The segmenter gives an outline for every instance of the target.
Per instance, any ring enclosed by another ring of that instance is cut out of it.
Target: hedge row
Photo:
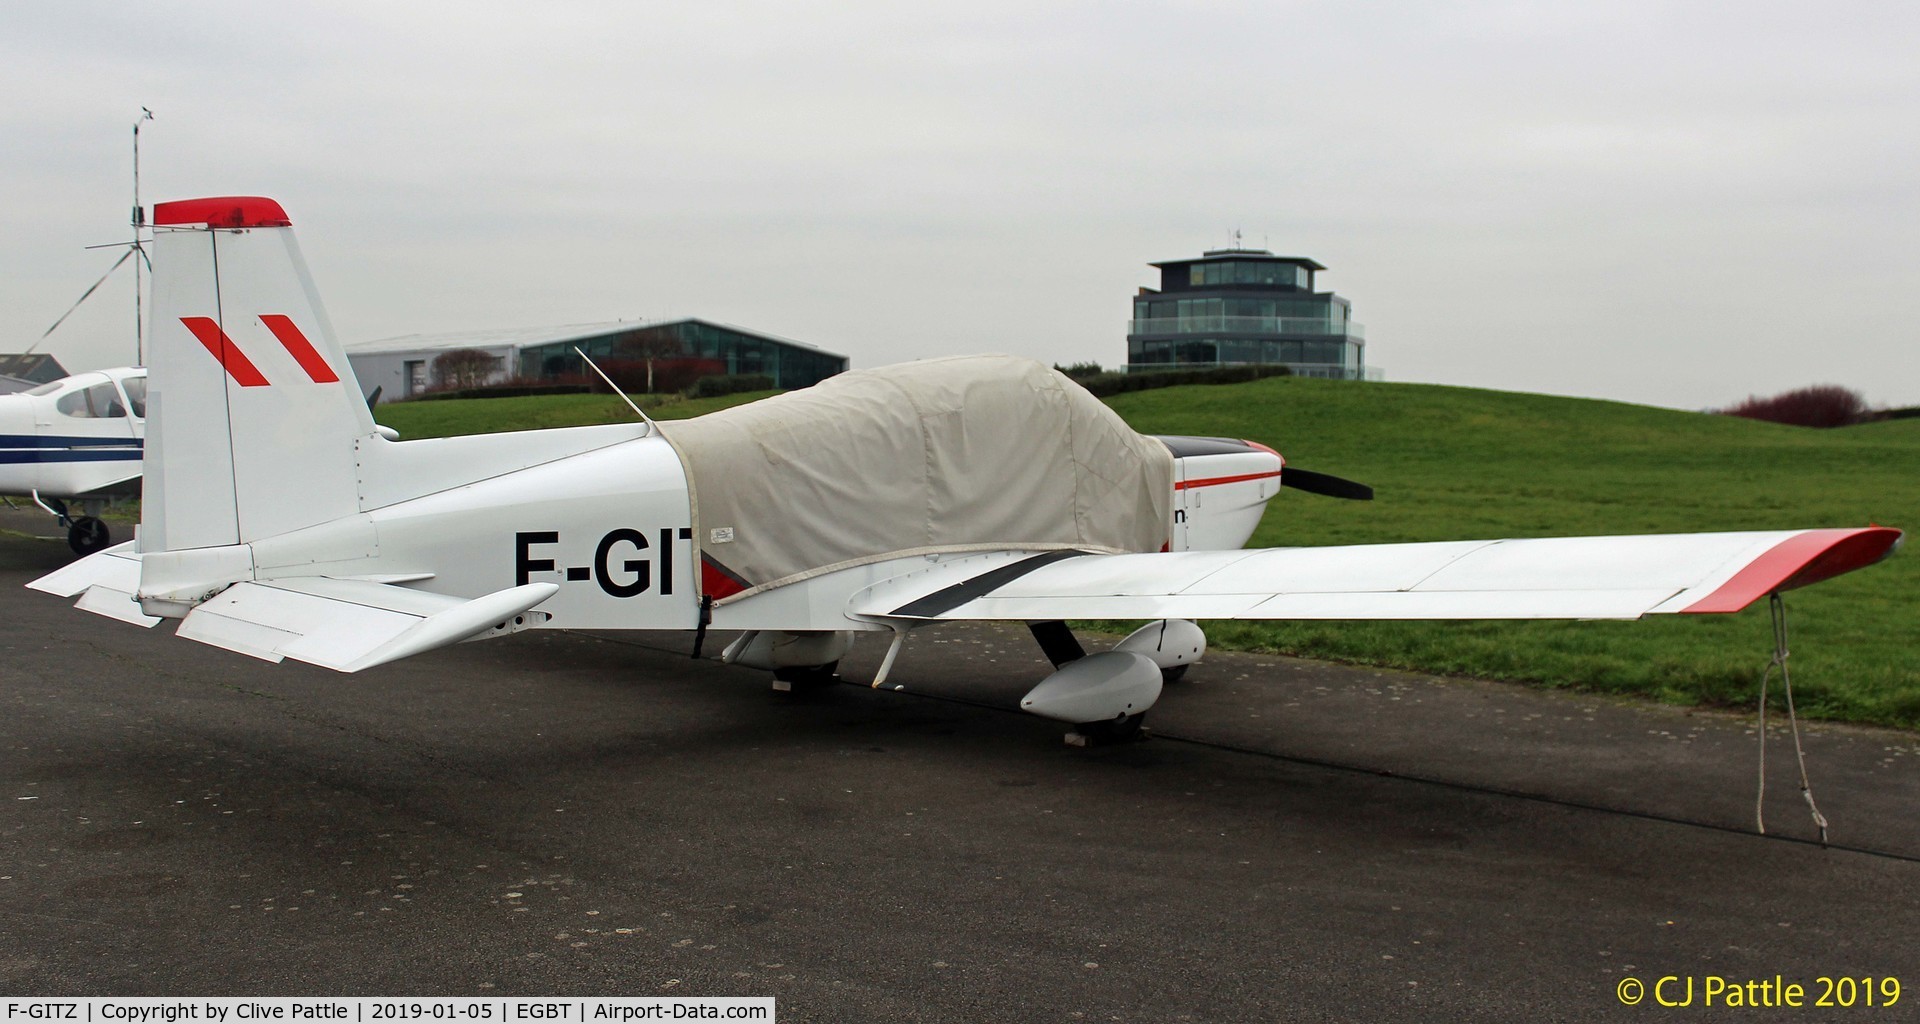
[[[708,376],[699,378],[685,392],[689,398],[709,398],[745,392],[774,389],[776,385],[773,377],[763,374],[738,374],[740,375]]]
[[[586,393],[591,389],[585,384],[566,384],[532,385],[510,384],[431,392],[411,396],[411,401],[427,401],[453,399],[518,397],[531,395],[572,394]]]
[[[1079,383],[1095,396],[1106,397],[1116,394],[1185,385],[1242,383],[1270,377],[1291,375],[1289,368],[1283,365],[1246,365],[1199,369],[1118,373],[1108,372],[1078,379]]]

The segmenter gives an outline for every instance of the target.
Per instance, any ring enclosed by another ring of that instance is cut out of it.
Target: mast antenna
[[[135,366],[144,366],[143,312],[141,267],[144,262],[150,272],[151,265],[143,246],[141,231],[146,224],[145,214],[139,198],[139,134],[142,122],[155,119],[151,110],[143,106],[141,116],[133,125],[134,204],[131,212],[132,241],[124,247],[118,244],[86,247],[90,248],[125,248],[120,258],[57,320],[25,351],[30,355],[56,330],[124,263],[132,258],[135,266],[136,348]]]
[[[141,238],[141,230],[145,227],[146,219],[140,196],[139,136],[142,123],[155,119],[151,109],[141,106],[142,115],[133,123],[133,204],[131,216],[132,237],[131,248],[135,254],[136,354],[135,366],[144,366],[144,323],[141,264],[147,261]]]

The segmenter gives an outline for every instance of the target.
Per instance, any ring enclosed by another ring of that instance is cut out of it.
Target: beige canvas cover
[[[1173,456],[1162,443],[1136,433],[1089,392],[1043,364],[1009,355],[940,358],[844,373],[807,389],[661,427],[688,470],[704,593],[722,602],[845,567],[907,554],[971,550],[1076,548],[1101,552],[1159,551],[1169,537],[1173,481]]]

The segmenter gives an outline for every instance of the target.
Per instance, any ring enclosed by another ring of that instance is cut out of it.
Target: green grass
[[[1377,488],[1372,503],[1342,502],[1283,490],[1250,543],[1256,547],[1564,535],[1887,525],[1920,529],[1920,421],[1907,420],[1825,431],[1614,403],[1456,388],[1282,379],[1215,388],[1183,388],[1116,396],[1110,404],[1142,432],[1210,434],[1252,438],[1278,447],[1293,465],[1358,479]],[[1662,616],[1634,622],[1209,623],[1209,639],[1219,646],[1643,696],[1693,705],[1750,704],[1772,647],[1766,610],[1757,606],[1735,616]],[[1788,596],[1797,704],[1817,717],[1917,728],[1920,719],[1920,561],[1910,554]]]
[[[1378,494],[1372,503],[1344,502],[1286,490],[1272,503],[1252,545],[1283,546],[1567,535],[1885,525],[1920,528],[1920,418],[1823,431],[1616,403],[1410,384],[1363,384],[1282,378],[1237,385],[1171,388],[1116,396],[1109,403],[1140,431],[1245,437],[1271,444],[1294,465],[1369,482]],[[1636,622],[1298,623],[1209,622],[1209,640],[1218,648],[1258,650],[1391,667],[1510,680],[1712,706],[1749,705],[1772,647],[1765,610],[1759,606],[1735,616],[1662,616]],[[1802,712],[1826,718],[1920,729],[1920,559],[1908,552],[1874,567],[1789,595],[1796,699]],[[582,395],[382,405],[380,419],[410,437],[618,421],[632,416],[615,397]],[[765,396],[761,393],[662,406],[656,417],[693,415]]]

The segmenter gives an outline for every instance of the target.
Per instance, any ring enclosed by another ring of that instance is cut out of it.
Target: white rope
[[[1790,673],[1787,664],[1789,656],[1786,611],[1779,593],[1775,591],[1769,600],[1775,646],[1773,657],[1763,674],[1759,700],[1758,721],[1759,745],[1758,788],[1756,799],[1756,823],[1759,833],[1765,834],[1764,811],[1766,761],[1766,718],[1768,683],[1775,667],[1780,670],[1801,782],[1801,793],[1808,806],[1823,846],[1828,842],[1828,822],[1818,809],[1809,780],[1791,687]]]

